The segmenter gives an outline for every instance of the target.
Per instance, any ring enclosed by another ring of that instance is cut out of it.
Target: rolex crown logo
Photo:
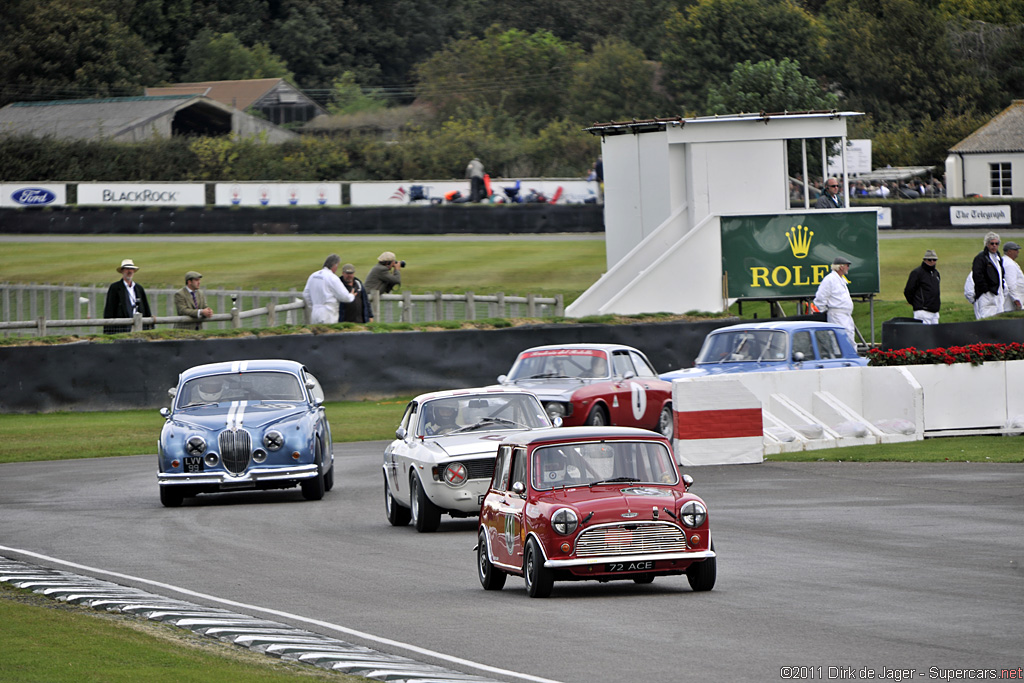
[[[810,244],[814,234],[808,227],[798,225],[787,231],[786,234],[792,252],[795,257],[799,259],[805,258],[809,252]]]

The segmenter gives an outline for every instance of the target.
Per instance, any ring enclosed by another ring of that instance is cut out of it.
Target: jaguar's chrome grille
[[[235,431],[229,430],[222,431],[219,437],[219,445],[223,464],[228,471],[235,474],[241,474],[248,468],[251,451],[251,437],[248,431],[240,429]]]
[[[622,555],[685,551],[687,548],[685,536],[679,527],[670,524],[660,523],[627,523],[598,526],[584,530],[577,539],[576,548],[576,555],[580,557],[611,555]]]
[[[488,458],[469,460],[462,460],[467,469],[468,479],[486,479],[490,480],[493,476],[495,465],[495,457],[488,457]]]

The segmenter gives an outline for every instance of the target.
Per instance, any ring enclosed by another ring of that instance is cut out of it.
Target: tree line
[[[16,101],[139,95],[145,86],[194,81],[284,76],[338,115],[374,114],[417,102],[421,114],[400,133],[401,152],[365,139],[297,144],[303,173],[346,173],[348,178],[447,177],[460,174],[468,154],[481,155],[495,171],[507,175],[584,173],[599,145],[580,130],[589,123],[681,115],[839,108],[866,113],[851,125],[850,137],[872,137],[875,165],[941,165],[946,149],[1024,93],[1024,0],[509,0],[90,0],[7,0],[0,28],[0,105]],[[420,148],[452,140],[452,154]],[[260,156],[239,142],[235,154]],[[201,154],[203,145],[193,141],[180,146]],[[12,151],[8,140],[0,149],[5,165]]]

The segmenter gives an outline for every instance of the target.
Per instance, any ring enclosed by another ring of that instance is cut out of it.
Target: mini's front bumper
[[[715,551],[709,550],[700,550],[687,552],[614,555],[599,556],[558,560],[547,560],[543,563],[545,568],[556,569],[561,569],[585,566],[590,566],[628,562],[632,563],[650,561],[700,561],[716,557]]]
[[[259,467],[253,468],[240,475],[233,475],[227,472],[218,471],[197,473],[172,473],[164,472],[158,473],[158,483],[162,486],[191,485],[214,485],[226,488],[254,486],[261,482],[284,481],[290,480],[295,481],[316,477],[318,473],[317,465],[311,464],[285,468],[277,467]]]

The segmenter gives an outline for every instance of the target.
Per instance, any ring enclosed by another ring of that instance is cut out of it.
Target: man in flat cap
[[[405,263],[397,260],[393,252],[385,251],[378,258],[378,263],[371,268],[365,280],[365,286],[368,291],[378,291],[382,293],[390,293],[397,286],[401,286],[401,269]]]
[[[845,277],[849,270],[851,263],[846,257],[838,256],[834,259],[830,272],[821,282],[816,293],[813,303],[821,311],[826,312],[828,322],[840,325],[845,329],[852,344],[856,349],[855,327],[852,316],[853,310],[853,304]]]
[[[1006,280],[1005,285],[1005,296],[1004,311],[1021,310],[1024,302],[1024,274],[1017,260],[1020,248],[1018,244],[1008,240],[1003,246],[1003,262]]]
[[[936,267],[937,261],[937,253],[929,248],[925,253],[921,265],[910,272],[904,291],[905,300],[912,306],[914,319],[920,320],[925,324],[937,324],[939,320],[939,312],[941,307],[940,296],[940,274]]]
[[[151,317],[152,315],[145,291],[141,285],[134,282],[133,277],[135,273],[139,268],[131,259],[124,259],[116,269],[123,277],[109,286],[105,301],[103,318],[132,318],[137,311],[144,317]],[[112,334],[128,332],[132,329],[132,325],[108,325],[103,328],[103,334]],[[154,325],[148,324],[143,329],[152,329]]]
[[[202,323],[213,315],[212,309],[207,306],[204,292],[200,289],[202,274],[195,271],[188,271],[185,275],[185,286],[174,294],[174,302],[177,315],[191,317],[195,322],[176,323],[174,328],[200,330]]]
[[[368,294],[363,283],[355,274],[355,269],[352,264],[346,263],[341,268],[341,284],[355,297],[352,302],[345,303],[340,306],[340,322],[368,323],[373,321],[371,305]]]

